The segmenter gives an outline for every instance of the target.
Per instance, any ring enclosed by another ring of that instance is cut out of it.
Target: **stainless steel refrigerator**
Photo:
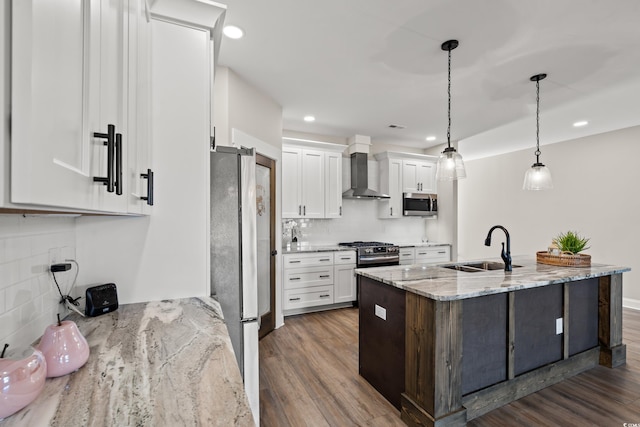
[[[253,149],[242,149],[220,146],[210,153],[211,189],[210,199],[211,213],[211,293],[220,303],[236,357],[244,380],[245,387],[256,425],[259,421],[258,328],[257,243],[256,222],[255,153]]]

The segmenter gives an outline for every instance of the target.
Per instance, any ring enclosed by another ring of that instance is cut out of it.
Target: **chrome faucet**
[[[489,231],[487,236],[485,240],[485,246],[491,246],[491,236],[494,229],[498,228],[504,231],[506,237],[506,253],[505,250],[505,243],[502,241],[502,246],[501,257],[504,262],[505,266],[505,271],[512,271],[512,261],[510,251],[510,237],[509,233],[506,228],[500,225],[494,225]]]

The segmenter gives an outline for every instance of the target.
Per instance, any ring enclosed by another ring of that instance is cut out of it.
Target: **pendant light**
[[[526,172],[523,185],[523,190],[545,190],[553,188],[552,180],[550,171],[544,164],[540,162],[540,154],[541,154],[539,142],[539,119],[540,103],[539,90],[540,80],[543,80],[547,75],[543,73],[532,76],[530,80],[536,82],[536,102],[537,106],[536,113],[536,149],[535,153],[536,157],[536,162]]]
[[[457,40],[448,40],[441,45],[441,49],[448,52],[448,117],[447,140],[447,146],[441,154],[438,160],[436,176],[437,180],[442,181],[451,181],[466,178],[466,173],[463,160],[460,154],[451,145],[450,141],[451,119],[451,51],[456,48],[459,44]]]

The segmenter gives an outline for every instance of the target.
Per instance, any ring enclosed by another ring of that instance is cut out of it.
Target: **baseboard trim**
[[[623,307],[632,309],[636,310],[640,310],[640,300],[627,298],[623,298]]]

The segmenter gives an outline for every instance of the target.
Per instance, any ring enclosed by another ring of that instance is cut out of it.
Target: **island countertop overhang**
[[[356,269],[356,274],[363,276],[400,289],[438,301],[449,301],[520,290],[617,274],[630,271],[628,267],[594,263],[589,267],[561,267],[537,263],[534,257],[522,256],[513,257],[513,265],[520,265],[509,272],[499,270],[476,272],[465,272],[444,268],[445,265],[452,265],[452,263],[436,265],[406,265],[360,269]],[[498,258],[490,260],[501,262]],[[465,262],[458,262],[454,264],[465,264]]]

